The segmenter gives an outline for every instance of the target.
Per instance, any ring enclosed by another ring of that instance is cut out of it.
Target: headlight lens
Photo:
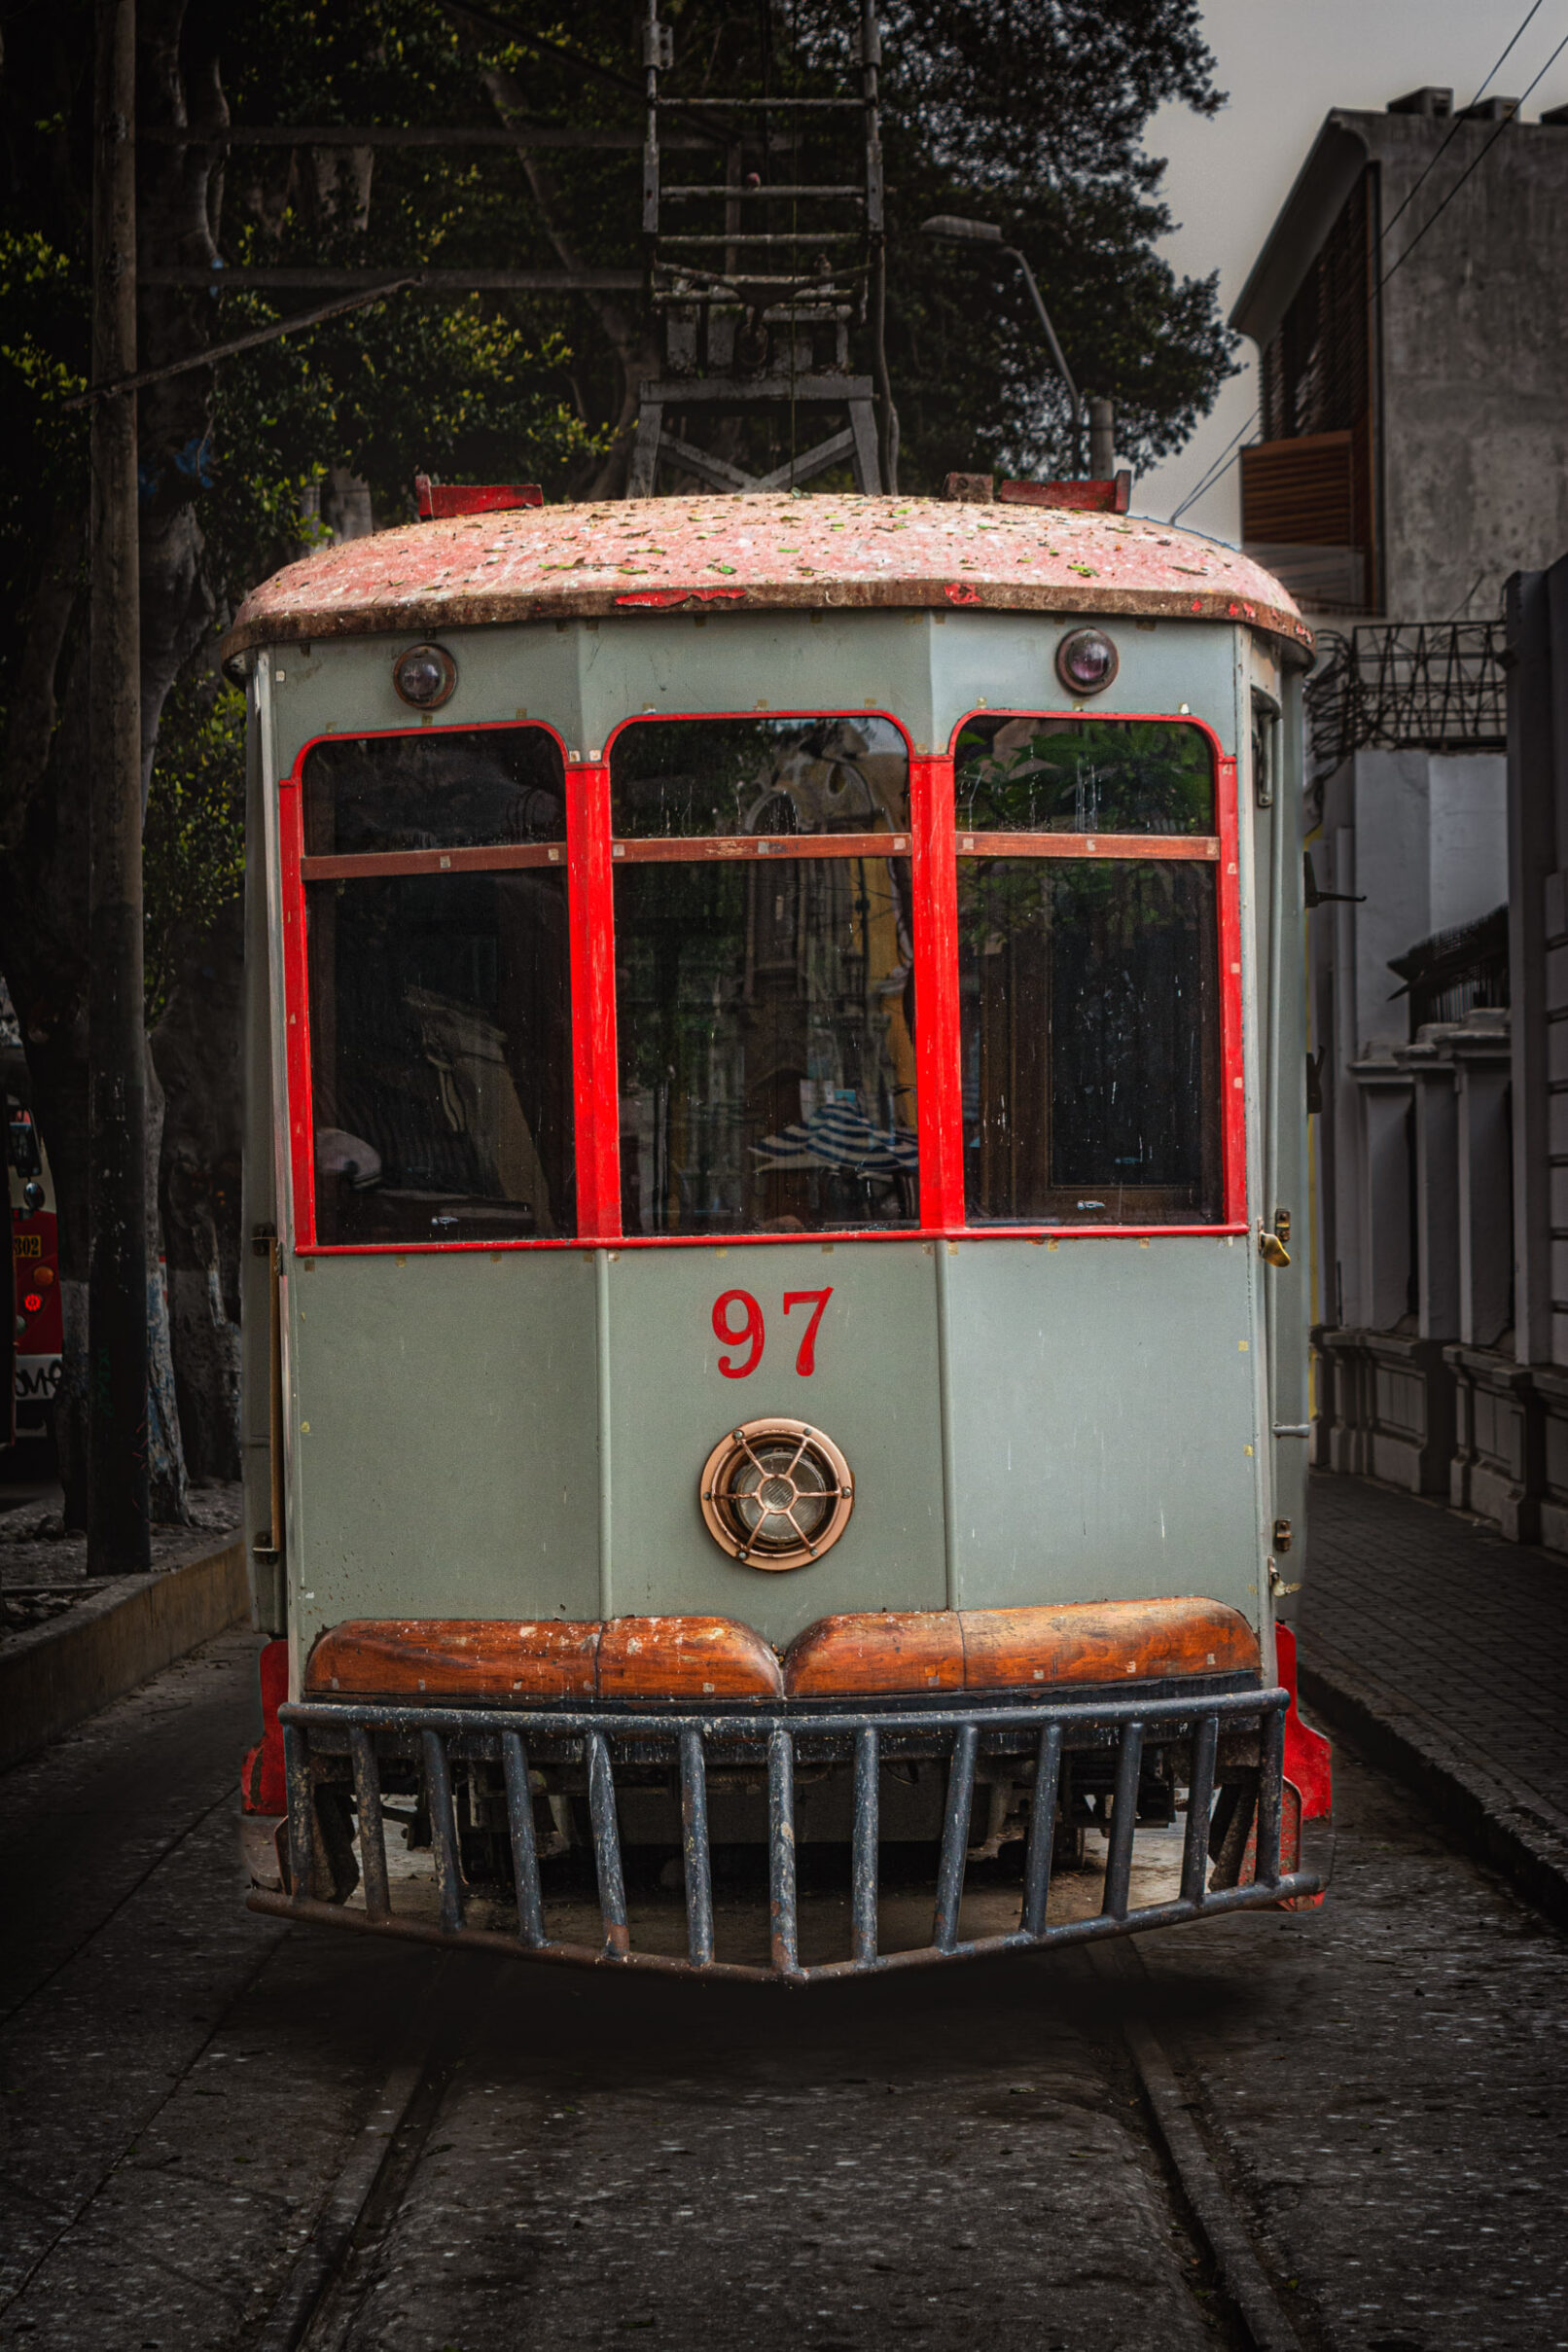
[[[1061,681],[1071,692],[1082,695],[1096,693],[1108,686],[1117,675],[1118,658],[1115,646],[1104,632],[1095,628],[1082,628],[1070,632],[1061,639],[1056,652],[1056,668]]]
[[[797,1421],[751,1422],[731,1431],[714,1450],[704,1468],[699,1490],[703,1518],[712,1537],[731,1557],[754,1567],[774,1570],[798,1567],[821,1556],[841,1535],[854,1506],[854,1481],[843,1454],[822,1432]]]
[[[442,647],[426,644],[410,649],[398,657],[394,665],[394,687],[401,699],[418,710],[425,711],[441,707],[451,698],[457,680],[457,668],[454,659]]]

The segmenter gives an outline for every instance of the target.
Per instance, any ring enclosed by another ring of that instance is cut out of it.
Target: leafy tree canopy
[[[641,268],[639,10],[631,0],[584,0],[560,15],[536,0],[141,0],[139,67],[143,270],[159,263]],[[1031,257],[1080,384],[1117,400],[1119,449],[1137,463],[1179,446],[1230,367],[1212,280],[1176,279],[1155,249],[1169,220],[1142,133],[1162,101],[1210,112],[1218,103],[1193,0],[884,0],[882,90],[889,204],[887,351],[903,426],[903,486],[929,489],[952,467],[1059,473],[1069,462],[1066,405],[1017,271],[994,250],[935,245],[918,227],[934,211],[989,217]],[[320,537],[315,497],[344,476],[367,482],[379,521],[408,517],[416,468],[456,479],[538,479],[552,497],[620,489],[640,377],[660,364],[655,324],[638,295],[406,295],[245,354],[142,397],[143,495],[150,526],[189,510],[196,527],[201,588],[218,626],[248,586]],[[0,494],[0,594],[13,621],[0,646],[0,700],[10,704],[44,551],[87,507],[87,418],[61,406],[88,374],[92,22],[89,0],[65,0],[8,26],[0,113],[11,168],[0,194],[0,409],[9,461]],[[696,180],[715,171],[700,103],[721,93],[815,89],[848,69],[854,0],[664,0],[677,53],[666,87],[694,109],[668,121],[668,157]],[[148,134],[183,123],[218,135],[229,119],[242,124],[540,125],[623,142],[518,154],[482,148],[172,148]],[[146,286],[142,300],[144,364],[160,362],[308,304],[299,292],[208,294]],[[189,837],[192,794],[230,720],[211,681],[173,696],[153,797],[175,795]],[[210,671],[211,628],[195,659]]]

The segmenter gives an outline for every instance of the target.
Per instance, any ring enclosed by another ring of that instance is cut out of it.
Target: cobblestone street
[[[1214,1920],[1105,1957],[1064,1952],[795,1994],[574,1975],[281,1928],[246,1913],[233,1854],[232,1783],[256,1643],[238,1632],[182,1662],[8,1777],[4,1846],[5,2333],[39,2352],[115,2344],[160,2352],[305,2344],[348,2352],[513,2352],[643,2340],[673,2352],[870,2352],[908,2339],[1057,2352],[1265,2342],[1346,2352],[1532,2352],[1568,2343],[1558,2239],[1568,1962],[1560,1934],[1454,1844],[1425,1806],[1339,1746],[1336,1881],[1321,1912]],[[1420,1504],[1316,1481],[1316,1582],[1302,1656],[1318,1628],[1414,1682],[1511,1770],[1548,1772],[1553,1625],[1526,1662],[1534,1725],[1495,1709],[1451,1667],[1438,1599],[1504,1641],[1510,1605],[1549,1588],[1558,1563],[1510,1550]],[[1238,2316],[1153,2125],[1125,2035],[1154,2031],[1280,2316],[1273,2334]],[[334,2286],[343,2215],[359,2228]]]

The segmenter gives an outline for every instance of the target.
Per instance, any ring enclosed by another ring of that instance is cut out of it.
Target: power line
[[[1566,35],[1528,86],[1513,112],[1501,121],[1492,135],[1378,282],[1377,293],[1382,290],[1485,158],[1568,44]],[[1172,525],[1228,472],[1239,455],[1236,445],[1260,419],[1262,409],[1257,409],[1226,446],[1202,478],[1169,517]],[[1443,156],[1469,112],[1457,114],[1441,145],[1379,234],[1379,244],[1387,237]],[[1534,0],[1475,93],[1470,106],[1478,104],[1542,7],[1544,0]]]
[[[1412,201],[1448,148],[1470,111],[1466,109],[1455,115],[1444,138],[1380,233],[1379,242],[1385,239]],[[1533,4],[1469,103],[1472,110],[1478,104],[1545,1],[1533,0]]]
[[[1553,51],[1527,89],[1513,113],[1503,118],[1489,139],[1378,282],[1379,293],[1408,259],[1513,123],[1517,120],[1519,110],[1568,45],[1567,35]]]
[[[1261,410],[1256,408],[1225,447],[1196,485],[1173,512],[1169,519],[1172,525],[1178,522],[1181,517],[1223,474],[1233,459],[1230,453],[1236,450],[1236,445],[1260,419]]]

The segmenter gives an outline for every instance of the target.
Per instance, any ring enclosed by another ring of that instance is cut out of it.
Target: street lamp
[[[973,242],[996,245],[1004,256],[1017,263],[1042,325],[1057,371],[1068,392],[1072,406],[1075,471],[1082,468],[1082,400],[1040,292],[1032,267],[1022,251],[1005,243],[1001,227],[957,216],[936,215],[921,223],[921,233],[946,241]]]

